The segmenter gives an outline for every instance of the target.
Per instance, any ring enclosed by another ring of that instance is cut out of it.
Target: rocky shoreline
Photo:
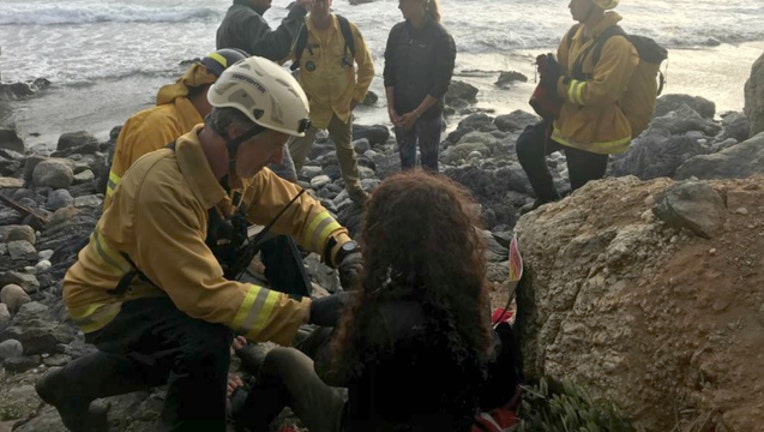
[[[35,394],[32,383],[46,370],[89,352],[81,334],[65,316],[59,297],[62,276],[75,259],[74,250],[88,236],[100,215],[107,167],[119,128],[113,129],[109,141],[100,142],[84,130],[61,135],[55,149],[49,156],[27,152],[8,115],[0,115],[0,338],[0,387],[5,395],[0,400],[0,431],[65,431],[53,409],[43,404]],[[764,173],[764,55],[754,66],[746,91],[746,111],[716,114],[713,101],[686,95],[666,95],[659,98],[654,121],[625,154],[611,158],[607,179],[548,208],[523,218],[521,225],[528,231],[529,218],[540,217],[534,214],[563,214],[566,205],[594,189],[606,195],[608,182],[621,182],[624,195],[654,180],[668,188],[670,184],[707,183],[705,179],[744,178]],[[472,108],[478,90],[463,83],[455,83],[448,98],[449,112],[463,117],[454,131],[446,136],[441,147],[441,172],[471,189],[479,203],[489,247],[489,279],[498,288],[506,276],[508,243],[518,221],[518,208],[533,199],[533,192],[515,154],[515,141],[524,127],[539,120],[535,115],[522,111],[494,117]],[[339,220],[355,232],[361,219],[344,190],[332,143],[326,139],[317,142],[299,175],[300,183],[311,190]],[[401,166],[389,125],[355,126],[354,135],[363,187],[369,190]],[[162,402],[162,390],[111,398],[110,422],[115,430],[147,430],[158,417]],[[556,153],[547,160],[559,191],[569,190],[564,157]],[[696,213],[659,222],[674,229],[698,233]],[[312,257],[306,261],[316,282],[330,290],[332,283],[325,268]],[[501,303],[507,295],[497,290],[493,302]],[[757,208],[745,210],[760,215],[764,203]],[[6,109],[0,97],[0,114]],[[626,248],[621,254],[637,253]],[[536,268],[545,268],[542,263],[533,263]]]

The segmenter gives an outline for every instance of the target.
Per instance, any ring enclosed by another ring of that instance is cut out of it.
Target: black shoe
[[[68,387],[63,380],[63,368],[55,368],[50,371],[35,384],[36,391],[42,400],[56,408],[60,415],[64,425],[72,432],[103,432],[108,430],[108,422],[107,418],[108,406],[95,405],[91,408],[90,400],[79,400],[76,394],[71,394],[73,389]]]
[[[554,202],[554,200],[546,200],[538,198],[533,201],[533,202],[526,204],[519,209],[519,215],[523,215],[551,202]]]

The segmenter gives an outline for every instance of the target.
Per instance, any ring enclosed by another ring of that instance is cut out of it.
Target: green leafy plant
[[[520,422],[516,429],[517,432],[534,432],[538,431],[551,432],[637,432],[630,422],[618,409],[612,402],[595,402],[589,393],[584,387],[567,382],[558,382],[542,378],[538,382],[523,387],[522,403],[518,411]]]

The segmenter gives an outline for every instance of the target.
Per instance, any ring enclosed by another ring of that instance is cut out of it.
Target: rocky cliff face
[[[548,205],[521,218],[516,226],[529,277],[518,293],[518,324],[522,334],[526,373],[530,376],[550,375],[589,386],[598,396],[612,399],[642,427],[654,431],[683,430],[761,431],[760,419],[764,417],[764,226],[764,176],[740,180],[694,181],[676,183],[667,177],[645,182],[631,176],[592,182],[562,202]]]

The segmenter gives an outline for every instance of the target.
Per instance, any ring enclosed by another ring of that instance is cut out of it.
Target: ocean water
[[[45,77],[54,84],[38,97],[13,103],[17,122],[28,135],[27,143],[50,146],[52,138],[63,132],[84,129],[101,136],[132,113],[151,104],[157,88],[175,79],[184,69],[179,62],[202,56],[214,49],[216,29],[231,0],[43,0],[0,0],[0,75],[5,83]],[[623,26],[627,31],[652,37],[670,49],[668,93],[682,92],[700,95],[715,101],[720,111],[743,109],[742,87],[751,65],[764,48],[764,0],[623,0],[617,9],[624,17]],[[501,113],[525,108],[534,83],[520,84],[506,91],[492,86],[500,70],[518,70],[533,79],[532,59],[537,53],[555,49],[560,37],[572,23],[565,0],[440,0],[444,23],[457,42],[456,77],[479,87],[479,106]],[[382,95],[382,57],[389,28],[401,19],[396,0],[379,0],[353,7],[345,0],[334,0],[333,9],[357,23],[375,59],[377,74],[371,89]],[[273,6],[264,16],[275,27],[286,14],[289,0],[273,0]],[[385,122],[385,113],[381,107],[360,109],[360,122]]]

